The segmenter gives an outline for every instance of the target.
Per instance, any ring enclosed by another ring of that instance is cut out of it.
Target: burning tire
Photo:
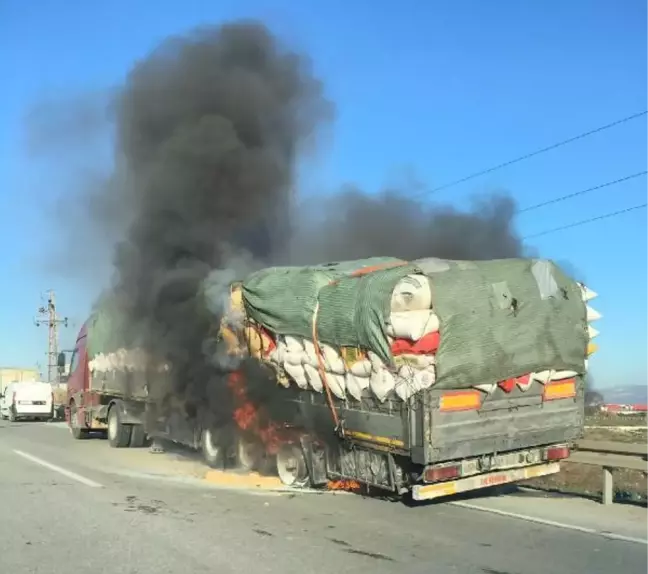
[[[265,449],[261,443],[255,440],[251,440],[244,437],[239,437],[237,444],[236,457],[238,465],[241,469],[248,471],[258,470],[262,470],[266,459]]]
[[[202,431],[201,442],[201,450],[205,461],[211,468],[223,468],[225,460],[225,449],[223,445],[223,440],[220,432],[210,429],[205,429]]]
[[[276,456],[277,474],[284,485],[294,487],[302,487],[307,485],[308,481],[308,472],[303,454],[300,448],[294,445],[286,445],[281,447]]]

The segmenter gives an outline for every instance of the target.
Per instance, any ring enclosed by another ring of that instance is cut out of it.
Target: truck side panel
[[[106,372],[94,372],[90,374],[89,384],[90,390],[96,393],[121,397],[127,397],[134,400],[145,400],[147,396],[147,377],[145,372],[119,371],[115,370]]]
[[[584,417],[584,385],[581,378],[575,380],[576,396],[553,400],[543,400],[543,385],[535,383],[526,391],[516,388],[508,394],[498,388],[495,392],[484,398],[480,408],[455,412],[443,412],[440,408],[441,390],[428,392],[429,409],[423,409],[423,413],[430,412],[429,420],[422,416],[412,421],[417,426],[416,441],[412,446],[412,460],[420,464],[426,464],[516,450],[559,442],[570,442],[580,437],[582,433]]]
[[[347,439],[372,447],[410,456],[414,464],[424,465],[575,440],[581,436],[584,417],[584,383],[580,378],[575,380],[576,396],[547,401],[543,399],[543,385],[536,383],[525,391],[516,388],[508,394],[499,389],[490,395],[481,394],[481,408],[456,412],[442,412],[440,405],[441,397],[448,391],[430,390],[418,395],[407,404],[394,400],[381,404],[371,398],[360,402],[335,400],[336,409]],[[333,434],[334,424],[330,409],[323,395],[304,391],[292,399],[299,404],[300,416],[294,423],[321,432]]]
[[[409,451],[409,423],[407,415],[407,408],[402,402],[395,400],[388,400],[382,404],[371,398],[359,402],[348,403],[336,400],[336,410],[339,417],[343,422],[343,427],[345,435],[352,440],[390,449],[405,454]],[[306,428],[312,428],[315,432],[333,435],[334,427],[331,411],[323,395],[304,390],[296,400],[300,406],[301,421],[295,421]]]

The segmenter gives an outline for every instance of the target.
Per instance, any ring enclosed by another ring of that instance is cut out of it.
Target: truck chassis
[[[200,418],[190,418],[179,409],[161,416],[153,403],[145,400],[131,400],[96,392],[87,392],[76,398],[83,407],[79,408],[73,396],[66,412],[73,438],[82,439],[92,432],[104,432],[111,446],[117,448],[141,448],[153,442],[155,448],[163,441],[170,441],[200,451],[208,465],[214,468],[236,468],[264,473],[275,472],[287,487],[321,487],[332,481],[349,481],[399,496],[410,492],[414,500],[427,500],[476,489],[499,485],[558,472],[560,460],[568,458],[570,442],[578,437],[583,422],[571,411],[578,410],[578,396],[568,406],[552,414],[557,421],[561,416],[564,424],[548,429],[529,428],[523,435],[506,441],[499,440],[500,448],[492,449],[492,442],[481,452],[464,452],[457,445],[439,444],[433,447],[434,435],[424,430],[433,426],[435,392],[427,392],[406,404],[388,401],[382,405],[370,400],[351,406],[341,400],[336,403],[342,426],[333,432],[330,409],[323,397],[310,392],[286,389],[286,400],[292,403],[294,416],[286,425],[286,440],[270,453],[258,437],[237,428],[233,422],[216,428],[201,423]],[[542,412],[543,420],[551,422],[552,412]],[[519,406],[510,408],[511,412],[519,410]]]

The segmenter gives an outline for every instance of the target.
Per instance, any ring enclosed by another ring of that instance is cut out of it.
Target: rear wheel
[[[238,466],[247,471],[259,470],[260,466],[262,466],[265,458],[265,449],[261,443],[253,439],[248,439],[240,436],[235,446],[237,447],[236,455]]]
[[[120,409],[118,405],[113,405],[110,409],[108,415],[108,426],[107,435],[110,446],[114,448],[125,448],[129,446],[132,432],[132,425],[127,425],[122,423]]]
[[[146,442],[146,434],[143,425],[132,425],[129,446],[132,448],[141,448],[145,446]]]
[[[305,460],[301,449],[294,445],[283,445],[280,449],[276,456],[277,470],[278,475],[282,483],[287,486],[296,487],[302,487],[308,485],[308,473]]]
[[[205,429],[202,431],[201,442],[201,449],[205,462],[211,467],[220,469],[224,468],[225,456],[225,448],[223,441],[222,433],[218,431],[210,429]]]
[[[70,404],[70,420],[69,425],[73,438],[77,440],[81,440],[87,438],[88,434],[88,430],[81,425],[81,421],[76,404],[74,402]]]

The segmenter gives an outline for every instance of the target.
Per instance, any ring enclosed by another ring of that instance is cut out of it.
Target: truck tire
[[[133,425],[127,425],[122,423],[121,418],[121,412],[118,405],[113,405],[110,409],[108,415],[108,426],[107,435],[110,446],[114,448],[127,448],[130,443]]]
[[[75,403],[73,401],[70,405],[70,420],[69,425],[73,438],[77,440],[82,440],[88,437],[88,430],[82,427],[79,420],[78,410]]]
[[[201,436],[201,449],[204,460],[210,467],[223,470],[225,461],[225,447],[223,443],[221,432],[210,429],[203,429]]]
[[[267,461],[267,457],[264,446],[260,441],[242,436],[237,439],[236,450],[236,456],[238,467],[246,471],[258,471],[265,474],[268,467]]]
[[[303,487],[307,485],[309,481],[307,466],[301,449],[295,445],[284,445],[279,450],[276,456],[277,472],[282,483],[287,486],[296,487]]]
[[[132,448],[141,448],[145,446],[146,442],[146,434],[143,425],[131,425],[131,430],[129,446]]]

